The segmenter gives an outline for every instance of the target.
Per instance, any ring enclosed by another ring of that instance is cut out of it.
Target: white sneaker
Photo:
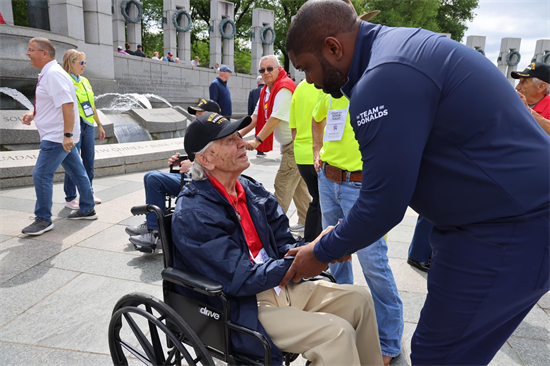
[[[78,199],[75,199],[69,202],[65,202],[65,207],[66,207],[72,210],[79,210],[79,203]]]
[[[94,203],[97,204],[101,204],[102,202],[100,198],[98,198],[94,193],[93,197],[94,199]]]
[[[151,231],[147,227],[147,223],[145,220],[142,224],[133,226],[129,226],[125,228],[125,231],[128,235],[133,236],[138,236],[144,234],[145,234]]]
[[[295,224],[297,225],[290,226],[290,230],[292,231],[301,232],[299,231],[304,231],[305,227],[305,225],[299,224]]]

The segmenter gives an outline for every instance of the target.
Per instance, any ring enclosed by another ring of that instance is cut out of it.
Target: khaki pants
[[[285,352],[300,353],[315,366],[383,365],[375,312],[372,298],[368,291],[360,286],[336,284],[321,280],[319,281],[310,281],[298,284],[289,283],[278,296],[272,288],[257,295],[258,305],[258,316],[267,333],[278,348]]]
[[[308,192],[307,186],[299,173],[294,154],[294,143],[292,143],[282,146],[282,156],[281,163],[276,175],[274,184],[275,192],[274,194],[279,204],[285,213],[286,213],[293,198],[298,212],[299,224],[305,225],[307,212],[311,198]]]

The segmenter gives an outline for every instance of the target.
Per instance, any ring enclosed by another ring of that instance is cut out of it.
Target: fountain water
[[[125,111],[136,108],[140,108],[153,109],[149,99],[153,98],[159,100],[164,103],[169,107],[173,106],[163,97],[153,94],[145,94],[129,93],[125,94],[115,93],[107,93],[95,96],[96,107],[104,111],[106,110],[111,111]],[[112,97],[107,99],[103,100],[106,97]]]
[[[29,110],[34,110],[34,107],[27,97],[20,92],[18,90],[6,87],[0,87],[0,93],[2,93],[7,95],[11,97],[15,100],[20,103]]]
[[[145,94],[129,93],[125,94],[115,93],[106,93],[95,97],[96,108],[107,114],[113,122],[115,135],[119,143],[143,141],[151,141],[152,137],[148,130],[138,123],[130,116],[126,112],[131,109],[153,109],[149,99],[153,98],[163,102],[171,108],[171,104],[164,98],[153,94]]]

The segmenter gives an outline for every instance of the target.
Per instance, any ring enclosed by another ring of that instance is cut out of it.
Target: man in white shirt
[[[242,137],[256,126],[258,119],[266,123],[256,135],[255,139],[246,143],[247,150],[254,150],[272,135],[281,145],[282,160],[275,178],[274,186],[275,190],[274,194],[279,204],[285,213],[288,209],[293,198],[298,211],[298,224],[291,227],[291,230],[299,231],[304,229],[308,207],[311,200],[305,183],[299,173],[294,154],[294,144],[289,126],[291,101],[296,84],[286,76],[284,69],[280,67],[278,59],[273,54],[260,58],[260,73],[267,86],[261,93],[252,118],[252,123],[241,131]],[[270,97],[272,90],[276,95]]]
[[[70,77],[55,60],[55,49],[51,41],[45,38],[34,38],[30,40],[26,55],[30,58],[31,65],[41,70],[35,94],[35,110],[22,116],[22,123],[28,125],[34,120],[40,135],[40,152],[33,173],[33,178],[37,200],[35,208],[35,222],[21,230],[23,234],[32,235],[40,235],[54,227],[51,219],[53,175],[60,164],[76,184],[81,197],[79,210],[69,214],[68,219],[77,219],[93,220],[98,218],[94,208],[94,204],[92,188],[78,151],[75,147],[80,138],[80,128],[78,106],[74,85]]]

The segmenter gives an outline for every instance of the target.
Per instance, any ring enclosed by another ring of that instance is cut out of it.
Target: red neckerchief
[[[283,88],[289,89],[293,93],[297,86],[287,75],[285,71],[282,67],[279,67],[279,74],[270,91],[269,99],[266,104],[264,101],[267,88],[267,84],[262,88],[259,101],[258,110],[258,115],[256,129],[256,136],[260,132],[271,115],[273,109],[274,101],[277,93]],[[273,134],[270,134],[257,148],[256,150],[262,152],[270,152],[273,148]],[[265,112],[267,108],[267,117],[266,119]]]

